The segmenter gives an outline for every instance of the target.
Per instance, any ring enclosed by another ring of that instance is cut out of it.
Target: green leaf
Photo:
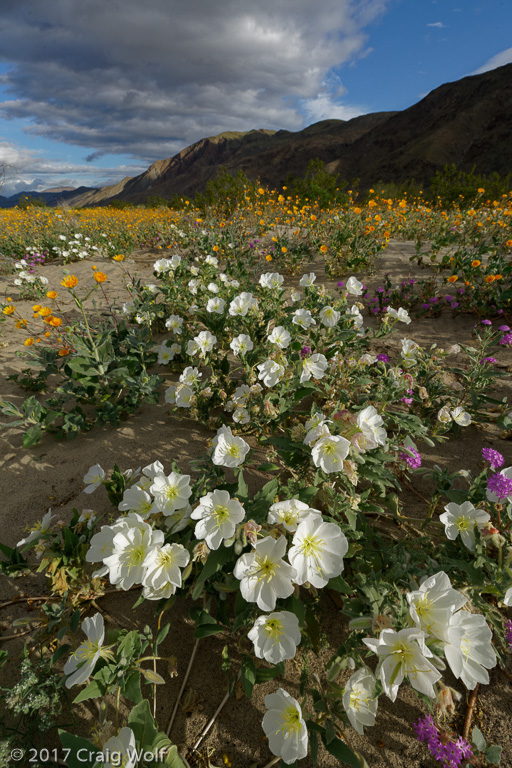
[[[323,735],[322,739],[328,752],[339,760],[353,768],[362,768],[360,761],[354,752],[340,740],[337,737],[328,743]]]
[[[142,748],[147,748],[152,744],[158,732],[150,710],[150,705],[148,700],[144,699],[131,710],[128,720],[128,725],[134,733],[138,745]]]
[[[106,687],[100,683],[96,680],[92,680],[90,684],[77,695],[73,701],[73,703],[77,703],[83,701],[93,698],[99,698],[105,696]]]
[[[121,683],[121,688],[123,695],[131,701],[137,704],[142,700],[141,683],[140,673],[136,670],[135,670],[125,679]]]
[[[260,471],[266,472],[275,471],[279,470],[281,468],[279,466],[273,463],[269,462],[265,462],[261,464],[256,468]]]
[[[211,551],[199,576],[197,582],[198,585],[202,584],[211,576],[221,569],[223,565],[229,561],[233,554],[231,548],[225,547],[221,547],[217,550]]]
[[[266,682],[273,680],[276,676],[284,675],[285,669],[284,662],[280,662],[273,667],[258,667],[256,670],[256,683],[258,684]]]
[[[480,730],[475,726],[472,730],[472,741],[476,748],[480,751],[484,751],[486,748],[486,742],[484,737]]]
[[[495,745],[491,745],[484,750],[484,753],[486,760],[494,765],[499,765],[502,755],[502,747]]]
[[[340,575],[336,577],[329,580],[327,587],[343,594],[347,595],[351,595],[354,591],[354,587],[350,586],[346,580]]]
[[[100,750],[89,741],[83,738],[74,735],[59,729],[59,737],[63,748],[70,751],[66,759],[66,765],[70,768],[91,768],[95,765],[94,756],[90,760],[88,755],[95,756]],[[80,753],[80,759],[76,756]]]
[[[256,682],[256,670],[253,662],[250,657],[244,656],[242,660],[241,677],[242,685],[248,699],[251,699],[253,688]]]
[[[201,638],[221,633],[221,632],[225,631],[225,627],[215,623],[215,624],[207,623],[209,624],[205,624],[197,626],[195,632],[195,638]]]
[[[40,424],[35,424],[28,429],[23,436],[22,441],[23,447],[27,448],[31,447],[36,444],[40,441],[43,433],[43,430]]]

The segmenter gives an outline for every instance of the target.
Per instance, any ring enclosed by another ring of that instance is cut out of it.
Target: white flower
[[[213,442],[214,446],[214,451],[212,457],[213,464],[233,468],[241,465],[250,449],[250,446],[241,438],[234,436],[230,428],[223,425],[218,431],[216,437]]]
[[[171,268],[171,263],[167,258],[163,258],[156,261],[153,266],[153,271],[159,274],[169,271]]]
[[[411,319],[408,313],[405,309],[401,307],[397,310],[389,306],[387,308],[387,315],[391,317],[407,324],[411,323]]]
[[[272,330],[271,334],[267,337],[269,341],[277,346],[281,349],[287,348],[291,340],[291,336],[289,332],[282,326],[277,326]]]
[[[403,365],[407,368],[413,367],[417,362],[416,357],[417,351],[421,347],[413,341],[405,338],[401,340],[401,356],[403,360]]]
[[[213,293],[215,294],[219,293],[220,289],[218,285],[216,283],[212,282],[211,281],[208,285],[208,290]]]
[[[233,413],[233,422],[241,424],[245,424],[250,422],[250,415],[246,408],[242,407],[236,409]]]
[[[300,523],[293,537],[292,544],[287,557],[297,573],[295,582],[300,585],[308,582],[318,588],[324,587],[330,579],[340,575],[344,568],[343,558],[349,549],[347,539],[336,524],[324,522],[318,514],[310,514],[304,521]]]
[[[382,629],[379,639],[364,638],[363,642],[381,657],[377,670],[385,692],[391,700],[395,701],[401,681],[407,676],[413,688],[426,695],[435,698],[433,684],[441,678],[441,673],[428,661],[427,657],[433,657],[432,653],[425,644],[425,633],[415,628],[403,629],[398,632],[392,629]]]
[[[263,718],[262,727],[268,739],[270,749],[273,754],[280,757],[288,765],[307,756],[308,744],[307,726],[302,716],[302,711],[297,701],[280,687],[277,692],[265,696],[265,705],[268,710]]]
[[[285,598],[290,596],[294,591],[293,582],[296,576],[295,569],[283,560],[286,550],[287,542],[285,537],[281,536],[276,540],[269,535],[256,543],[252,552],[244,554],[238,559],[233,572],[235,577],[240,581],[240,590],[243,597],[247,602],[256,602],[260,609],[266,611],[274,611],[277,598]]]
[[[350,442],[343,437],[330,435],[322,437],[314,444],[312,451],[312,456],[315,467],[319,467],[326,473],[340,472],[343,468],[343,461],[348,455],[350,446]]]
[[[472,420],[470,414],[465,411],[462,406],[457,406],[455,409],[451,410],[451,416],[454,421],[461,426],[469,426]]]
[[[114,537],[119,530],[127,529],[132,525],[141,524],[145,525],[143,518],[139,515],[135,513],[120,519],[111,526],[102,526],[100,530],[91,538],[90,545],[85,557],[87,562],[100,562],[113,553],[113,541]],[[104,567],[98,575],[104,575],[108,572],[108,568]]]
[[[87,641],[79,646],[67,661],[64,667],[64,674],[69,676],[65,682],[65,687],[70,688],[74,685],[79,685],[84,683],[91,675],[100,656],[104,658],[112,657],[112,652],[107,648],[102,648],[104,637],[104,623],[103,616],[97,612],[94,616],[85,618],[82,624],[82,629],[87,637]]]
[[[138,486],[134,485],[124,491],[122,500],[117,507],[121,511],[132,511],[138,513],[143,519],[154,511],[159,511],[153,509],[153,501],[149,493]]]
[[[257,365],[259,372],[258,378],[268,387],[272,387],[280,381],[285,371],[285,367],[273,360],[269,359],[262,363]]]
[[[304,329],[306,329],[313,325],[316,325],[316,321],[312,317],[310,311],[305,309],[300,309],[295,311],[293,316],[292,323]]]
[[[481,530],[490,519],[489,514],[480,509],[476,509],[471,502],[466,501],[461,505],[452,502],[444,507],[446,511],[441,515],[439,519],[445,526],[445,534],[449,540],[455,540],[459,534],[464,545],[471,551],[475,551],[475,526],[478,526]]]
[[[178,532],[186,528],[190,520],[192,509],[191,505],[187,504],[186,506],[174,511],[174,512],[165,517],[164,525],[169,532],[174,533]]]
[[[257,299],[254,298],[251,293],[243,292],[232,300],[229,307],[229,314],[232,316],[246,316],[249,309],[256,308],[258,304]]]
[[[181,256],[178,254],[173,254],[170,260],[169,261],[170,264],[173,269],[178,267],[181,263]]]
[[[487,670],[493,668],[497,662],[496,655],[492,645],[492,632],[482,614],[472,614],[465,611],[459,611],[451,617],[448,629],[448,642],[444,647],[445,657],[455,677],[460,678],[469,690],[474,690],[476,683],[489,684],[489,678]]]
[[[325,327],[334,327],[339,321],[341,316],[340,312],[335,310],[330,306],[326,306],[322,308],[319,314],[320,319],[322,323]]]
[[[169,318],[166,319],[165,325],[167,329],[173,332],[178,335],[181,335],[182,331],[183,322],[183,318],[177,315],[172,314]]]
[[[217,258],[210,255],[207,255],[205,259],[205,263],[209,265],[214,267],[218,266],[218,260]]]
[[[90,468],[84,477],[83,480],[87,487],[83,491],[89,494],[91,493],[102,484],[102,482],[105,477],[105,472],[99,464],[97,464],[90,467]]]
[[[504,597],[503,600],[504,605],[508,606],[512,606],[512,587],[510,587],[506,592]]]
[[[284,277],[278,273],[265,273],[261,275],[260,274],[259,283],[262,287],[269,289],[279,289],[282,285],[284,281]]]
[[[355,304],[346,310],[345,315],[352,320],[356,328],[360,329],[363,325],[363,318],[358,307]]]
[[[378,413],[374,406],[369,406],[358,414],[357,419],[357,424],[369,444],[365,447],[374,448],[378,445],[385,445],[387,438],[386,430],[382,426],[384,422],[382,418]]]
[[[442,423],[449,423],[453,420],[452,419],[449,408],[447,406],[443,406],[439,411],[437,415],[437,420]]]
[[[202,375],[196,367],[187,366],[183,371],[179,378],[179,381],[187,386],[191,387],[198,383],[202,377]]]
[[[375,724],[377,708],[378,708],[378,699],[373,699],[376,682],[374,675],[367,668],[361,668],[352,675],[345,686],[342,699],[344,707],[350,722],[354,729],[362,736],[364,732],[364,726],[369,727]]]
[[[192,493],[190,485],[190,476],[172,472],[167,476],[160,474],[155,477],[149,491],[154,495],[156,508],[166,515],[170,515],[177,510],[187,506],[188,500]]]
[[[503,497],[499,497],[494,493],[492,491],[486,490],[486,496],[488,500],[494,503],[500,502],[501,504],[508,503],[512,503],[512,494],[507,497],[505,497],[506,501],[503,501]],[[512,480],[512,466],[500,470],[499,474],[503,475],[506,478]]]
[[[357,296],[361,295],[363,290],[363,286],[361,282],[357,280],[353,275],[347,280],[346,287],[348,293],[352,295]]]
[[[182,576],[180,568],[184,568],[190,560],[190,553],[180,544],[173,543],[155,547],[149,551],[142,566],[146,569],[142,582],[144,587],[143,596],[147,599],[153,600],[170,597],[182,583]]]
[[[298,290],[296,289],[292,289],[291,292],[290,297],[292,302],[296,302],[300,300],[303,294]]]
[[[297,499],[290,499],[272,504],[269,509],[268,520],[270,524],[282,524],[286,530],[290,532],[295,532],[300,522],[308,515],[312,513],[317,513],[321,516],[320,512],[311,508],[306,504]]]
[[[136,584],[142,583],[145,571],[143,563],[150,550],[154,547],[163,544],[165,534],[159,530],[153,530],[149,524],[136,522],[116,532],[112,542],[112,553],[102,559],[109,571],[110,583],[126,591]]]
[[[316,379],[322,379],[328,366],[327,360],[323,354],[315,353],[303,359],[301,365],[301,370],[300,383],[310,380],[312,377]]]
[[[169,404],[176,404],[176,395],[177,387],[175,384],[171,384],[164,392],[164,401]]]
[[[303,287],[311,287],[314,283],[316,279],[316,274],[312,272],[308,275],[304,274],[301,278],[299,282],[300,286]]]
[[[175,403],[177,407],[190,408],[192,405],[192,401],[194,394],[193,388],[183,384],[181,384],[176,387],[175,398]]]
[[[44,516],[41,522],[35,526],[30,532],[27,537],[20,540],[15,546],[19,548],[26,546],[43,535],[49,531],[51,520],[56,516],[51,514],[51,508]]]
[[[302,442],[306,445],[310,446],[322,437],[329,436],[331,434],[328,426],[329,420],[323,419],[318,425],[308,430]],[[307,423],[305,424],[306,428],[307,428]]]
[[[239,334],[238,336],[234,337],[230,344],[230,347],[235,355],[241,356],[250,351],[254,349],[254,344],[252,340],[249,335],[245,334]]]
[[[163,365],[167,364],[174,359],[176,354],[180,353],[181,349],[180,345],[173,343],[169,348],[166,341],[163,341],[157,349],[158,353],[158,364]]]
[[[233,401],[239,406],[245,406],[249,397],[250,393],[250,389],[248,385],[239,385],[232,396]]]
[[[208,300],[206,307],[206,311],[209,313],[214,313],[223,314],[226,304],[225,300],[219,297],[217,297]]]
[[[217,341],[216,336],[207,331],[202,331],[193,339],[188,341],[187,348],[187,354],[193,355],[199,352],[200,356],[204,356],[212,350]]]
[[[435,637],[443,641],[447,640],[447,631],[449,622],[454,612],[459,610],[467,601],[467,597],[451,587],[450,579],[445,572],[441,571],[436,574],[425,579],[418,590],[408,593],[407,597],[410,615],[417,627],[428,635]]]
[[[102,768],[134,768],[138,764],[136,742],[135,736],[131,728],[127,727],[122,727],[116,736],[111,737],[102,745],[101,754],[105,756],[106,760],[101,762]]]
[[[191,513],[191,518],[199,521],[195,528],[195,536],[199,539],[205,539],[209,548],[215,550],[219,548],[222,542],[231,538],[235,532],[236,525],[244,519],[245,510],[238,500],[232,499],[227,491],[221,490],[217,490],[208,493],[199,500],[199,506]]]
[[[296,653],[297,646],[301,641],[301,636],[298,619],[294,613],[283,611],[260,616],[256,620],[252,628],[248,633],[248,637],[253,643],[256,657],[263,659],[272,664],[276,664],[282,661],[293,658]]]

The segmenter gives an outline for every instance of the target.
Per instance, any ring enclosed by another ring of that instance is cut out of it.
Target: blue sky
[[[142,172],[153,162],[170,156],[197,140],[223,131],[262,128],[297,130],[319,120],[329,118],[349,119],[363,113],[406,109],[441,84],[512,62],[512,0],[243,0],[121,0],[50,0],[3,0],[0,27],[0,162],[7,166],[2,195],[26,189],[42,190],[56,186],[102,186]]]

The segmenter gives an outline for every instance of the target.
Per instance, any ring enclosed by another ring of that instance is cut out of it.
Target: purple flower
[[[495,364],[498,362],[496,358],[490,357],[484,357],[480,362],[480,364],[488,363],[491,364]]]
[[[472,748],[468,743],[463,737],[459,736],[455,744],[459,749],[461,753],[463,758],[469,759],[473,756],[473,752]]]
[[[311,352],[311,348],[306,346],[302,348],[300,352],[300,357],[303,358],[307,357],[310,353]]]
[[[390,360],[389,356],[388,355],[384,353],[381,353],[377,355],[377,360],[380,361],[385,362],[389,362]]]
[[[423,718],[419,718],[418,722],[413,724],[413,728],[417,736],[418,741],[424,742],[422,741],[438,738],[438,733],[431,716],[424,716]]]
[[[453,309],[458,307],[459,306],[459,302],[451,302],[449,307]]]
[[[505,346],[512,346],[512,333],[508,333],[502,337],[499,342],[500,345]]]
[[[485,319],[481,321],[481,324],[489,326],[492,325],[492,321],[488,319]]]
[[[441,741],[437,729],[434,724],[432,717],[426,716],[422,719],[420,718],[416,724],[413,724],[413,728],[416,733],[418,741],[426,742],[432,756],[437,760],[442,761],[443,768],[457,768],[461,763],[463,758],[471,758],[473,754],[472,748],[462,737],[458,737],[456,742],[448,741],[445,745]]]
[[[337,288],[341,288],[344,287],[345,284],[344,281],[339,281],[337,284]]]
[[[383,289],[380,285],[377,289],[377,292],[380,293],[384,293],[384,287]]]
[[[412,398],[404,397],[403,397],[399,400],[409,407],[412,404],[413,400]]]
[[[488,491],[496,495],[500,499],[504,499],[511,495],[512,495],[512,480],[501,473],[496,473],[487,479],[487,487]]]
[[[424,309],[428,309],[430,306],[430,304],[426,303],[422,303],[421,306]]]
[[[422,466],[422,462],[420,453],[416,450],[412,448],[408,447],[408,451],[413,454],[412,456],[404,451],[400,452],[399,457],[402,461],[405,461],[411,469],[416,469]]]
[[[500,327],[499,325],[499,330],[503,332],[510,332],[511,330],[511,328],[507,325],[501,325]]]
[[[505,622],[505,637],[509,645],[510,650],[512,651],[512,621],[510,620],[509,620]]]
[[[497,469],[503,465],[505,460],[502,454],[496,450],[492,448],[482,448],[482,453],[483,459],[489,461],[493,470]]]
[[[431,297],[429,300],[430,303],[432,304],[437,302],[438,301],[438,297]]]
[[[445,295],[445,297],[444,297],[446,301],[451,302],[449,301],[453,301],[453,296],[449,295]]]

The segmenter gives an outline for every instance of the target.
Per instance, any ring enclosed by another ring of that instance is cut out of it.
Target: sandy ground
[[[50,507],[62,520],[68,520],[73,507],[107,511],[110,507],[103,490],[91,496],[83,494],[83,475],[96,462],[108,471],[116,461],[121,469],[136,468],[159,458],[167,468],[174,458],[184,473],[191,472],[187,463],[202,454],[212,433],[197,423],[169,415],[165,404],[143,405],[131,419],[118,428],[103,427],[61,443],[48,436],[30,450],[22,447],[20,430],[0,431],[0,541],[12,546],[21,538],[26,527],[41,519]],[[364,739],[351,732],[351,744],[364,753],[371,768],[426,768],[437,765],[424,746],[416,741],[410,726],[426,709],[405,684],[395,705],[381,696],[377,724]],[[222,765],[225,754],[234,768],[260,768],[272,759],[261,728],[265,695],[277,687],[275,682],[256,687],[252,700],[231,696],[200,749],[203,756],[211,752],[212,766]],[[221,651],[227,640],[221,635],[202,639],[186,690],[187,711],[180,707],[171,736],[184,752],[191,747],[223,698],[227,682],[220,667]],[[512,766],[512,684],[497,667],[491,673],[491,684],[480,689],[474,720],[489,742],[504,746],[503,767]],[[3,686],[10,687],[17,679],[18,656],[26,636],[10,640],[1,639],[16,633],[12,626],[13,620],[27,614],[27,603],[1,606],[17,597],[43,594],[43,577],[33,576],[12,580],[0,576],[0,647],[8,650],[11,659],[1,672]],[[453,469],[478,467],[481,446],[491,445],[505,454],[507,466],[512,463],[511,441],[501,440],[497,428],[472,426],[462,431],[460,439],[422,451],[425,466],[438,463]],[[187,614],[193,603],[178,600],[170,613],[171,629],[161,650],[177,657],[178,677],[171,680],[157,701],[157,721],[165,731],[193,646],[193,625]],[[386,347],[399,344],[404,335],[426,346],[434,341],[443,348],[457,342],[470,342],[475,316],[443,314],[442,318],[417,320],[385,340]],[[10,322],[5,322],[0,334],[0,398],[20,404],[26,396],[13,382],[6,382],[4,377],[26,366],[16,352],[23,351],[23,332],[14,330]],[[429,272],[408,262],[415,249],[412,243],[393,242],[378,260],[376,274],[363,281],[373,289],[386,271],[391,273],[392,280],[425,276]],[[103,598],[100,604],[112,621],[124,627],[154,624],[154,606],[145,604],[135,612],[131,611],[137,595],[121,593]],[[325,616],[325,646],[318,658],[310,651],[307,655],[311,672],[319,671],[346,634],[346,620],[327,593],[320,602]],[[156,252],[136,252],[128,266],[131,272],[151,281]],[[109,283],[105,285],[109,298],[127,300],[122,288],[121,269],[108,264]],[[295,659],[286,663],[286,677],[282,684],[293,696],[298,690],[300,664]],[[90,282],[92,262],[83,262],[66,267],[82,281]],[[43,267],[43,272],[58,291],[63,267],[55,264]],[[16,290],[0,279],[0,294],[6,293],[26,312],[34,302],[17,302]],[[333,287],[335,282],[326,279],[321,260],[304,268],[317,273],[317,282]],[[463,696],[455,722],[461,728],[467,697],[462,685],[446,677]],[[84,704],[81,711],[82,735],[95,720],[95,712]],[[341,764],[321,749],[318,768],[330,768]],[[266,481],[262,473],[253,472],[249,479],[253,491]],[[500,396],[507,394],[512,402],[511,379],[500,383]],[[404,501],[415,509],[419,504],[417,496],[404,491]],[[511,353],[506,349],[498,362],[510,371]],[[430,492],[427,481],[419,481],[415,488],[428,498]],[[289,285],[298,283],[299,276],[287,280]],[[310,768],[309,758],[298,764]],[[38,616],[36,605],[28,615]]]

